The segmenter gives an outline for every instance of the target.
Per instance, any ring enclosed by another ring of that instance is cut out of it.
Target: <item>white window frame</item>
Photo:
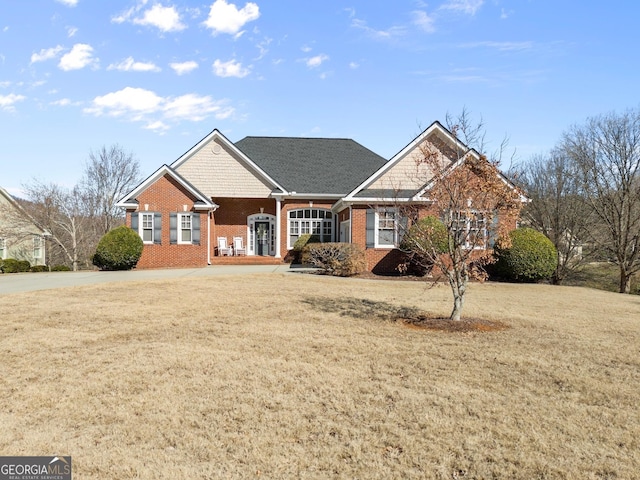
[[[330,209],[324,208],[307,207],[305,208],[298,208],[292,209],[287,212],[287,249],[291,250],[299,236],[306,234],[318,235],[321,242],[332,242],[334,238],[335,226],[335,221],[334,216]],[[292,212],[303,212],[301,217],[292,217]],[[305,216],[305,211],[309,211],[309,215]],[[319,212],[323,212],[322,217]],[[295,240],[291,241],[294,236]]]
[[[382,207],[375,210],[375,248],[396,248],[399,244],[400,238],[398,209],[394,207],[390,207],[386,208]],[[384,243],[380,241],[380,235],[381,231],[390,231],[393,230],[393,243]],[[394,218],[389,218],[386,214],[392,214]],[[386,225],[381,229],[381,224]],[[391,227],[389,227],[389,222],[391,222]],[[384,213],[384,217],[380,215]]]
[[[34,236],[33,239],[33,258],[36,259],[41,259],[43,256],[43,243],[44,245],[43,238],[40,236]]]
[[[6,259],[7,257],[7,243],[6,238],[0,238],[0,259]]]
[[[177,244],[193,244],[193,215],[190,213],[179,213],[177,216]],[[183,240],[183,233],[188,230],[189,232],[189,240]],[[183,219],[185,222],[188,218],[188,229],[183,227]]]
[[[139,212],[139,234],[144,244],[154,244],[154,229],[155,225],[154,216],[154,212]],[[150,240],[145,240],[144,235],[145,230],[150,230],[151,236]],[[145,218],[150,218],[150,228],[145,228]]]
[[[463,249],[485,250],[488,246],[487,219],[487,214],[480,211],[473,210],[469,212],[461,212],[456,215],[460,215],[459,221],[464,224],[463,230],[464,242]],[[477,244],[471,240],[474,231],[475,232],[481,233],[483,241]],[[455,224],[455,221],[452,217],[451,224],[452,232],[455,236],[458,230]],[[474,222],[481,222],[474,225]]]

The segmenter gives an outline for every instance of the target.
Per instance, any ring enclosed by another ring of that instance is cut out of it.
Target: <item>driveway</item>
[[[174,269],[137,270],[127,271],[94,271],[4,274],[0,274],[0,295],[40,290],[104,283],[178,278],[185,277],[200,277],[216,275],[228,275],[258,273],[294,273],[308,270],[287,264],[282,265],[220,266],[211,266],[202,268]]]

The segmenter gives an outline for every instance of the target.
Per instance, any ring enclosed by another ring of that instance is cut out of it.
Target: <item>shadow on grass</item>
[[[508,329],[509,326],[501,322],[475,318],[464,318],[459,321],[453,321],[448,318],[429,314],[412,307],[400,307],[386,302],[352,298],[332,298],[307,296],[301,301],[316,310],[327,313],[336,313],[342,316],[358,319],[401,323],[411,328],[452,332],[488,332]]]

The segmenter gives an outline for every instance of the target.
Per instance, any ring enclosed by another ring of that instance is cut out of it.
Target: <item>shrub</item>
[[[552,242],[543,234],[530,228],[520,228],[510,232],[511,246],[501,247],[499,242],[495,249],[497,260],[492,270],[499,276],[505,279],[526,282],[533,282],[550,278],[556,269],[557,263],[557,252]]]
[[[34,265],[36,266],[32,266],[30,270],[32,272],[39,273],[44,272],[48,272],[49,270],[48,266],[44,265]]]
[[[17,273],[28,272],[30,269],[30,263],[25,260],[18,260],[10,258],[2,261],[1,270],[2,268],[3,273]]]
[[[356,245],[348,243],[310,243],[302,250],[302,263],[318,268],[321,273],[339,276],[351,276],[363,272],[366,268],[366,263],[364,251]]]
[[[433,216],[428,216],[421,219],[410,227],[403,237],[400,245],[400,249],[407,253],[407,262],[402,266],[402,270],[407,273],[422,276],[426,274],[432,268],[430,257],[433,253],[438,254],[442,254],[448,252],[448,241],[449,237],[445,225],[437,218]]]
[[[310,234],[303,234],[298,238],[294,244],[292,250],[288,254],[291,263],[297,264],[302,262],[302,252],[305,246],[310,243],[316,243],[320,242],[319,236]]]
[[[71,268],[66,265],[56,265],[51,268],[52,273],[53,272],[66,271],[71,271]]]
[[[143,243],[138,233],[126,226],[120,226],[106,233],[100,240],[95,253],[92,259],[94,265],[103,270],[128,270],[135,267],[142,253],[143,247]]]

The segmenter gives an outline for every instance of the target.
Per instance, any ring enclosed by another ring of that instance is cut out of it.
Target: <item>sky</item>
[[[640,63],[640,2],[579,0],[325,0],[258,0],[250,2],[235,0],[0,0],[0,185],[19,197],[23,186],[36,180],[70,187],[78,182],[90,153],[117,144],[138,161],[144,178],[182,155],[216,128],[233,143],[247,136],[348,137],[389,159],[433,122],[467,111],[475,123],[483,121],[487,153],[492,153],[508,138],[507,162],[521,162],[551,149],[570,126],[584,124],[589,117],[639,107]]]

